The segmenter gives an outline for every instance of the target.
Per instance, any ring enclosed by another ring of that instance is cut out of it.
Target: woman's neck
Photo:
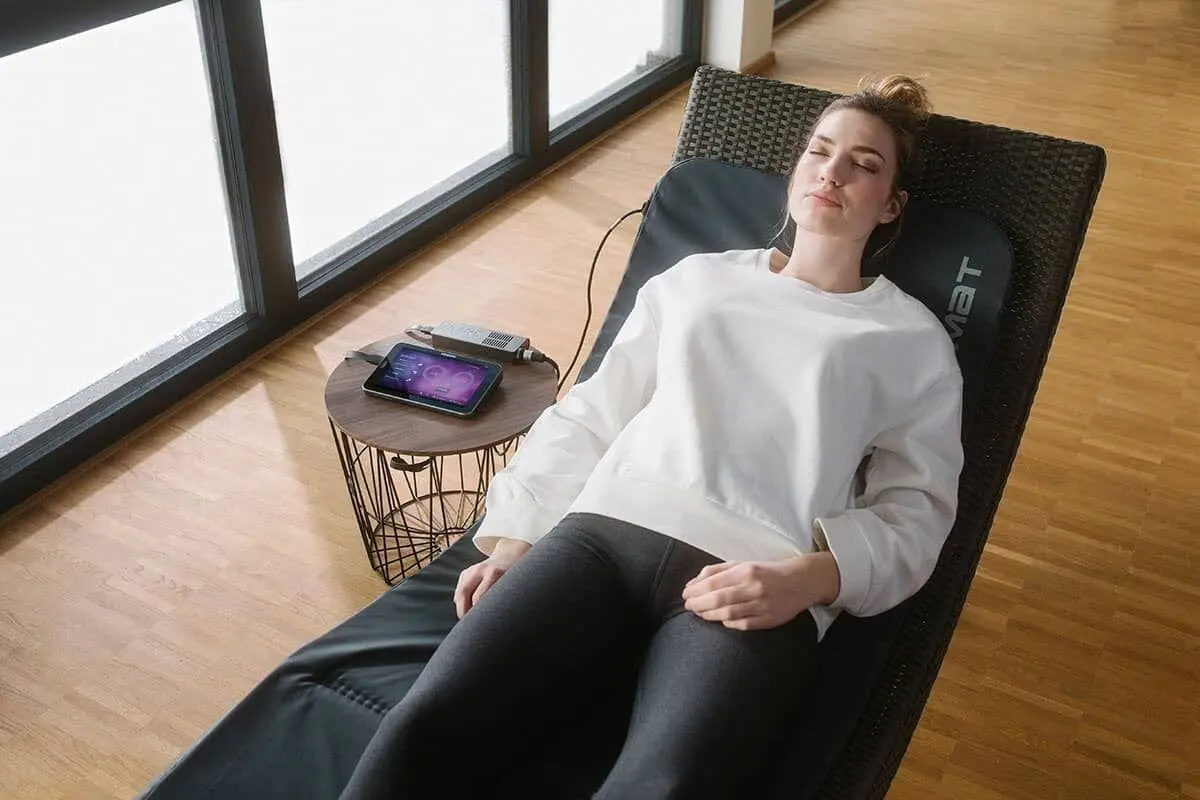
[[[771,255],[771,269],[779,274],[800,279],[825,291],[838,293],[855,292],[862,290],[861,263],[864,243],[817,235],[802,230],[797,232],[790,257],[774,249]]]

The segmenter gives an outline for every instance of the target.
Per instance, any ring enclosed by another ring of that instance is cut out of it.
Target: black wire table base
[[[394,584],[424,567],[468,530],[483,513],[486,494],[492,476],[505,466],[524,433],[498,444],[463,454],[429,457],[387,452],[353,439],[329,421],[363,544],[372,567],[388,584]]]

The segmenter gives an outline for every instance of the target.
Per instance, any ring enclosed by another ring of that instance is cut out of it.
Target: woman
[[[625,745],[595,798],[731,798],[805,684],[819,641],[841,610],[862,616],[885,612],[926,582],[955,517],[962,453],[960,438],[962,383],[953,347],[936,316],[885,278],[861,279],[866,241],[879,226],[899,227],[920,127],[929,113],[923,87],[899,75],[876,82],[828,106],[798,158],[788,185],[788,211],[797,226],[791,255],[770,249],[694,255],[647,281],[598,370],[539,417],[511,464],[493,479],[475,543],[488,559],[462,572],[454,598],[460,619],[405,698],[385,717],[342,797],[460,797],[493,795],[508,766],[536,751],[623,674],[636,669],[638,687]],[[452,767],[440,768],[439,758],[458,752]]]

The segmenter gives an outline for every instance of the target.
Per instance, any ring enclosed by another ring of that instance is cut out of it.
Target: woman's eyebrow
[[[871,154],[886,162],[886,158],[877,150],[868,146],[862,145],[858,145],[851,148],[852,152],[859,151]],[[832,145],[837,144],[829,137],[821,134],[817,134],[812,138],[826,144]]]

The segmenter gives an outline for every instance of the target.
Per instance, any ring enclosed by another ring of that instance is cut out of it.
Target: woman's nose
[[[836,158],[831,158],[824,164],[819,178],[824,182],[832,183],[835,185],[842,185],[844,181],[843,169],[841,160]]]

